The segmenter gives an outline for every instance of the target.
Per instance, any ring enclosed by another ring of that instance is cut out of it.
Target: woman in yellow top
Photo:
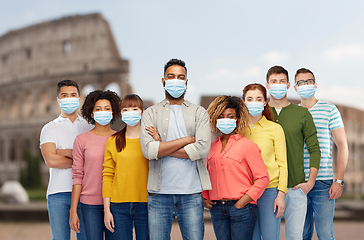
[[[257,144],[260,149],[263,160],[268,170],[270,182],[263,194],[257,201],[258,209],[258,219],[253,236],[253,240],[263,239],[276,240],[280,240],[280,228],[281,216],[285,209],[285,204],[284,199],[285,195],[288,191],[287,186],[287,176],[288,178],[286,151],[286,145],[284,132],[281,126],[274,122],[273,113],[267,102],[267,94],[264,86],[256,83],[247,85],[243,91],[243,100],[250,114],[250,120],[249,127],[244,131],[244,136]]]
[[[115,240],[122,239],[133,239],[133,226],[135,226],[136,239],[141,240],[148,239],[148,213],[147,209],[148,195],[147,189],[148,171],[148,161],[142,154],[139,136],[141,115],[143,110],[143,101],[138,95],[132,94],[124,97],[121,102],[121,106],[122,120],[126,123],[126,127],[111,136],[107,142],[104,155],[103,186],[104,212],[104,221],[106,228],[112,232]]]

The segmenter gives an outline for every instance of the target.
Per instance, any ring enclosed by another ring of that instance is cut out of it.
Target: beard
[[[177,98],[174,97],[169,94],[168,91],[165,90],[165,93],[167,97],[167,99],[172,100],[182,100],[184,98],[186,91],[179,97]]]

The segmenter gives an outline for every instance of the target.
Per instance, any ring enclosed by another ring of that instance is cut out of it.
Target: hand
[[[312,183],[308,181],[309,182],[303,183],[301,183],[292,188],[292,190],[298,190],[296,189],[301,188],[302,191],[307,195],[309,191],[313,188],[314,184],[314,181],[312,185]]]
[[[80,222],[78,217],[77,212],[70,212],[70,218],[69,220],[70,228],[74,231],[78,233],[80,233],[79,228],[80,230]]]
[[[276,218],[279,218],[283,213],[285,209],[285,203],[284,198],[285,194],[283,192],[279,191],[277,196],[274,202],[274,205],[273,212],[276,212]]]
[[[195,137],[186,137],[188,140],[188,144],[196,143],[195,142]]]
[[[335,182],[331,185],[329,192],[329,196],[330,195],[329,199],[336,199],[340,197],[342,193],[343,188],[339,183]]]
[[[114,231],[114,221],[112,213],[110,211],[106,211],[104,215],[104,222],[105,226],[109,231],[113,233]]]
[[[161,141],[160,136],[157,129],[153,126],[146,126],[146,130],[148,134],[152,136],[155,141],[160,141],[160,139]]]
[[[72,159],[73,159],[73,155],[72,154],[73,150],[71,149],[56,149],[56,154],[62,156]]]
[[[211,209],[212,206],[216,204],[217,203],[209,200],[204,199],[204,207],[210,209]]]
[[[237,209],[241,209],[241,208],[245,207],[246,204],[242,203],[238,201],[238,203],[237,201],[234,205]]]

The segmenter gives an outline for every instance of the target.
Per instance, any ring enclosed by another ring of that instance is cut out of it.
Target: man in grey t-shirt
[[[210,148],[210,135],[209,116],[204,108],[191,103],[184,99],[187,83],[187,69],[184,62],[178,59],[172,59],[164,66],[164,77],[162,83],[165,89],[165,100],[147,109],[142,115],[140,139],[143,154],[149,161],[148,191],[149,192],[148,203],[149,235],[151,240],[168,239],[170,235],[173,220],[176,216],[184,239],[202,240],[204,235],[203,204],[202,191],[211,189],[210,181],[205,162]],[[158,133],[160,141],[155,141],[152,136]]]

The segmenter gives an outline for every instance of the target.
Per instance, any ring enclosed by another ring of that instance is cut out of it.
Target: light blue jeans
[[[182,236],[184,240],[203,240],[204,234],[204,219],[203,214],[204,210],[202,194],[200,192],[195,194],[149,194],[148,199],[148,214],[149,236],[150,240],[169,240],[173,221],[177,217]]]
[[[286,240],[293,240],[302,239],[305,220],[307,208],[307,196],[300,188],[292,191],[292,188],[288,188],[288,192],[285,196],[285,202],[286,206],[284,214],[285,220],[285,228]]]
[[[257,218],[257,222],[254,229],[253,240],[260,240],[262,236],[264,240],[265,239],[274,240],[280,240],[281,218],[282,217],[276,218],[276,213],[278,212],[273,213],[274,206],[274,202],[278,194],[277,188],[267,188],[263,193],[261,197],[257,201],[258,211]]]
[[[303,240],[311,240],[313,235],[313,222],[315,222],[316,231],[319,240],[334,240],[333,226],[333,222],[335,203],[335,199],[329,199],[329,191],[333,181],[332,179],[330,180],[316,180],[315,184],[311,191],[307,194],[307,211],[304,229],[303,236]],[[313,212],[315,216],[315,220],[313,220]]]
[[[69,223],[71,202],[71,192],[61,192],[57,193],[48,195],[47,200],[47,205],[50,224],[51,228],[52,240],[70,240],[70,231],[71,231]],[[78,204],[77,212],[80,222],[80,233],[77,233],[77,240],[86,240],[86,237],[83,223],[82,218],[80,206]]]

